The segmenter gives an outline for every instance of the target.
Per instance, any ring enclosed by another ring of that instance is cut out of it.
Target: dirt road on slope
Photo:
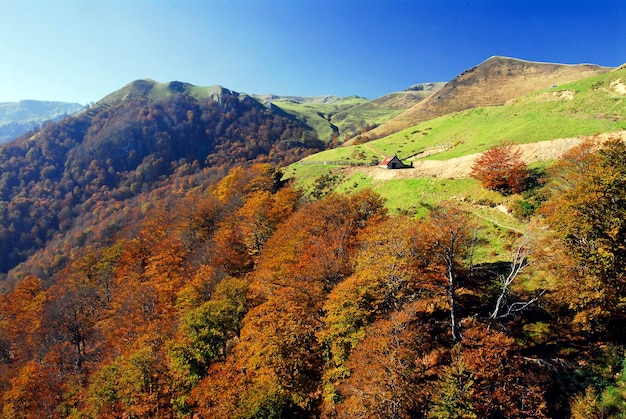
[[[352,169],[360,172],[364,172],[375,180],[386,180],[431,177],[445,179],[463,178],[470,175],[472,166],[481,153],[442,161],[434,160],[419,160],[413,162],[414,167],[400,170],[392,170],[375,167],[357,167]],[[618,132],[571,138],[567,138],[517,145],[522,153],[522,159],[528,164],[535,162],[556,159],[561,157],[563,153],[589,139],[599,144],[610,138],[619,138],[626,142],[626,131],[618,131]]]

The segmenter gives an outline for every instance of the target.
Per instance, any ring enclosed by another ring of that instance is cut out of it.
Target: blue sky
[[[328,94],[344,96],[357,95],[372,99],[420,82],[446,81],[493,55],[501,55],[529,60],[566,63],[592,63],[615,67],[626,62],[626,0],[480,0],[153,0],[0,0],[0,102],[27,99],[68,101],[85,104],[99,99],[135,79],[148,78],[163,82],[177,80],[203,86],[218,84],[239,92],[310,96]]]

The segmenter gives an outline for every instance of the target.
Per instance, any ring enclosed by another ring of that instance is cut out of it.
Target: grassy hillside
[[[240,94],[218,85],[205,87],[177,81],[162,83],[149,79],[133,81],[117,91],[113,92],[97,102],[96,106],[101,105],[108,105],[115,104],[137,98],[146,98],[155,101],[161,101],[166,100],[177,94],[183,93],[199,101],[205,101],[212,100],[219,103],[224,95],[233,96],[240,96]]]
[[[511,199],[485,191],[472,179],[405,179],[381,180],[371,175],[380,169],[351,167],[347,164],[370,165],[385,155],[397,154],[404,159],[430,159],[445,160],[484,151],[505,141],[518,144],[616,131],[626,129],[626,95],[623,90],[626,79],[626,67],[554,88],[543,89],[513,100],[502,106],[482,107],[446,115],[409,128],[384,138],[361,145],[343,147],[315,154],[287,168],[286,175],[295,178],[299,186],[310,193],[316,190],[320,192],[356,190],[369,186],[387,199],[391,209],[418,213],[425,207],[450,198],[473,202],[484,200],[510,207]],[[512,218],[500,213],[504,218],[503,223],[510,223]],[[489,208],[488,212],[498,213]]]
[[[418,85],[418,89],[392,93],[373,100],[358,97],[334,98],[334,100],[305,100],[308,98],[281,97],[265,98],[261,95],[254,95],[254,97],[265,101],[291,115],[317,132],[320,140],[329,142],[335,134],[344,140],[357,136],[363,132],[387,122],[418,103],[443,86],[443,83],[427,83]]]
[[[344,98],[337,98],[337,100],[330,102],[300,101],[279,98],[271,101],[272,105],[280,109],[303,123],[307,126],[316,131],[320,140],[327,142],[331,140],[334,134],[340,135],[341,129],[333,121],[333,116],[339,112],[354,108],[361,104],[369,102],[367,99],[354,96]]]
[[[626,78],[626,69],[622,68],[604,74],[553,88],[544,89],[513,100],[502,106],[482,107],[455,113],[437,118],[369,143],[330,150],[308,157],[304,162],[345,161],[368,163],[384,155],[398,154],[402,158],[410,158],[424,151],[446,150],[422,158],[446,159],[483,151],[502,142],[525,143],[626,129],[626,95],[619,90]]]
[[[609,71],[611,69],[594,65],[569,65],[533,62],[511,58],[497,57],[492,57],[475,67],[468,69],[448,83],[438,92],[370,133],[370,138],[379,138],[431,119],[455,112],[482,106],[502,105],[509,100],[535,91],[589,77]]]
[[[416,85],[402,92],[395,92],[356,106],[349,109],[337,112],[332,118],[332,122],[339,127],[343,141],[358,136],[363,128],[365,130],[371,127],[382,125],[409,109],[443,87],[446,83],[440,82],[424,83]]]

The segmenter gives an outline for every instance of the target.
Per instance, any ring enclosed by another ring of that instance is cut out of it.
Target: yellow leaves
[[[220,276],[215,268],[206,264],[201,264],[195,271],[188,282],[181,287],[177,294],[176,305],[181,312],[185,312],[194,307],[197,307],[210,298],[212,289],[214,288]]]
[[[0,405],[3,405],[1,413],[3,418],[12,419],[36,419],[41,417],[39,412],[51,410],[55,403],[55,388],[47,387],[53,383],[51,377],[53,372],[43,364],[33,360],[28,362],[18,371],[16,376],[10,380],[10,389],[3,392],[0,398]]]
[[[563,305],[574,310],[573,322],[580,329],[590,332],[604,331],[606,319],[619,312],[619,300],[626,287],[624,273],[626,269],[626,247],[623,239],[626,234],[626,161],[626,146],[622,141],[610,140],[598,148],[589,142],[570,151],[552,170],[551,197],[543,209],[546,223],[552,228],[553,240],[564,249],[560,263],[552,266],[553,276],[562,278],[556,297],[560,299]]]
[[[34,334],[41,327],[42,317],[42,312],[47,295],[43,288],[43,284],[41,280],[33,276],[27,276],[7,295],[0,295],[0,321],[2,319],[8,333],[12,336],[19,333],[26,336]]]
[[[275,171],[269,164],[257,164],[245,169],[241,167],[236,167],[232,169],[227,176],[222,179],[215,188],[215,194],[221,202],[225,204],[244,195],[260,191],[275,191],[277,181],[280,173]]]
[[[594,387],[588,386],[583,394],[576,395],[572,400],[570,405],[571,413],[571,419],[599,419],[603,417],[599,403],[599,397]]]
[[[158,356],[148,337],[147,341],[140,341],[136,349],[115,359],[112,363],[103,366],[92,376],[88,390],[91,414],[98,417],[107,416],[117,417],[121,416],[138,417],[154,416],[159,410],[165,396],[169,391],[167,385],[162,381],[164,377],[160,369]],[[141,338],[146,339],[147,335]]]
[[[294,189],[288,188],[284,188],[274,194],[264,190],[258,191],[250,194],[237,214],[240,218],[239,223],[241,227],[247,249],[249,254],[254,256],[258,255],[264,245],[274,232],[278,224],[289,217],[296,207],[298,202],[298,194]]]
[[[194,398],[201,403],[200,411],[211,417],[250,417],[265,416],[276,417],[285,416],[289,406],[297,405],[309,407],[312,402],[311,398],[316,386],[315,374],[319,366],[314,337],[314,332],[318,326],[315,314],[308,305],[306,295],[294,288],[280,288],[275,295],[262,304],[250,310],[245,317],[238,344],[229,358],[225,361],[224,370],[219,364],[200,385]]]

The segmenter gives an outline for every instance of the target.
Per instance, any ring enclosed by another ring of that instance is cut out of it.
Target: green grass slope
[[[325,142],[330,141],[335,134],[340,135],[342,129],[333,123],[333,116],[339,112],[354,108],[364,103],[369,102],[368,99],[353,96],[343,98],[336,98],[330,101],[312,101],[300,99],[300,100],[279,97],[276,99],[271,100],[271,104],[286,113],[297,119],[316,132],[319,139]]]
[[[177,81],[163,83],[148,79],[143,79],[131,82],[117,91],[113,92],[97,102],[96,106],[101,105],[110,105],[119,103],[134,98],[147,98],[156,101],[161,101],[170,98],[175,94],[184,93],[198,100],[212,100],[219,102],[224,94],[240,96],[240,94],[218,85],[205,87]]]
[[[392,120],[368,133],[370,138],[381,138],[419,123],[452,113],[483,106],[498,106],[520,96],[556,85],[560,85],[607,72],[610,68],[590,64],[574,65],[534,62],[506,57],[494,56],[460,74],[438,91],[436,95],[432,95]]]
[[[388,200],[388,206],[393,210],[420,212],[422,208],[450,198],[471,202],[487,200],[496,204],[511,204],[505,197],[483,190],[478,183],[471,179],[442,180],[434,179],[406,179],[376,180],[371,175],[371,171],[356,169],[347,165],[371,165],[383,156],[396,154],[403,159],[431,159],[444,160],[480,152],[505,142],[520,144],[626,130],[626,66],[609,72],[556,87],[539,90],[508,102],[504,105],[476,108],[439,117],[375,141],[360,145],[341,147],[316,154],[288,167],[285,173],[308,193],[317,190],[344,192],[370,186]],[[513,222],[510,217],[505,217],[504,224]]]
[[[443,116],[365,144],[343,147],[316,154],[305,159],[303,163],[341,161],[366,164],[383,156],[397,154],[402,158],[420,157],[420,153],[430,154],[422,158],[442,160],[480,152],[504,142],[517,144],[617,131],[626,129],[626,95],[623,91],[626,80],[626,68],[620,68],[610,72],[553,88],[540,90],[513,100],[502,106],[480,107]]]
[[[404,91],[391,93],[372,100],[354,96],[342,98],[331,96],[303,97],[264,95],[253,95],[256,99],[279,108],[284,112],[294,117],[317,132],[320,140],[327,142],[337,135],[343,141],[355,137],[374,127],[384,124],[415,105],[443,87],[445,82],[417,84]]]
[[[378,98],[358,105],[352,108],[337,112],[332,118],[332,123],[339,127],[343,141],[359,136],[362,131],[366,131],[373,127],[382,125],[419,103],[435,92],[442,88],[446,84],[443,82],[420,83],[404,91],[391,93]]]

